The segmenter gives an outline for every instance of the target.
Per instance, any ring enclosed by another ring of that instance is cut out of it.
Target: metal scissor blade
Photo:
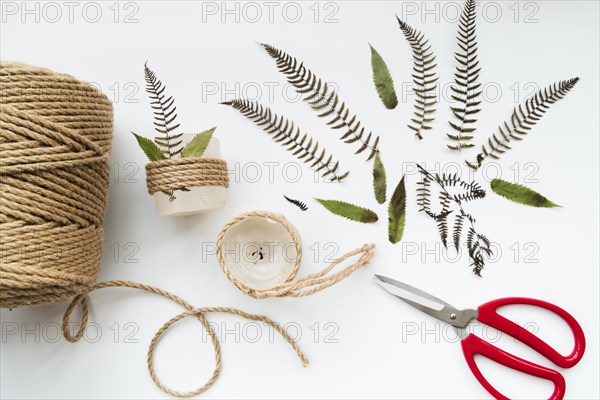
[[[428,293],[409,285],[384,276],[375,275],[377,283],[389,292],[412,306],[444,322],[460,328],[466,327],[471,320],[477,317],[477,310],[458,310],[452,306],[438,298],[433,296]]]

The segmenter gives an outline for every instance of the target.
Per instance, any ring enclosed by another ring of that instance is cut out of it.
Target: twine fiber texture
[[[193,397],[208,390],[217,380],[222,368],[222,356],[220,344],[217,334],[206,318],[205,313],[224,313],[236,315],[252,321],[259,321],[270,326],[282,336],[285,341],[289,343],[299,358],[303,367],[307,366],[309,362],[297,343],[278,323],[265,316],[249,314],[238,309],[225,307],[211,307],[195,308],[183,299],[171,293],[155,287],[131,281],[105,281],[96,284],[85,292],[76,296],[70,304],[64,314],[62,328],[64,337],[70,342],[76,342],[82,338],[88,323],[89,311],[86,295],[90,292],[104,288],[123,287],[135,289],[156,294],[177,303],[186,310],[167,321],[155,334],[148,347],[147,364],[150,375],[157,387],[166,393],[176,397]],[[215,365],[213,372],[207,381],[202,386],[190,391],[181,391],[175,390],[163,384],[159,379],[154,367],[154,352],[160,340],[169,329],[180,320],[194,316],[201,324],[203,328],[209,335],[214,349]],[[82,319],[77,332],[73,335],[69,328],[71,315],[75,308],[80,303],[82,311]]]
[[[109,172],[107,161],[110,152],[113,126],[112,104],[105,95],[90,85],[71,76],[19,63],[0,62],[0,307],[32,306],[52,303],[84,292],[95,283],[101,264],[103,237],[103,221],[106,209]]]
[[[183,158],[168,159],[151,162],[146,165],[146,175],[148,192],[151,195],[157,192],[162,192],[167,193],[174,190],[185,188],[201,186],[216,186],[229,187],[229,179],[227,165],[225,161],[220,159],[205,157],[181,157]]]
[[[251,211],[235,217],[223,226],[216,240],[216,253],[218,261],[226,277],[239,289],[246,294],[255,298],[262,299],[272,297],[300,297],[313,294],[329,287],[345,279],[362,266],[368,264],[374,254],[375,244],[365,244],[358,248],[343,255],[332,262],[323,270],[300,278],[296,278],[302,259],[302,253],[301,240],[296,229],[283,215],[265,211]],[[267,289],[261,290],[250,288],[235,278],[230,271],[224,257],[225,245],[223,238],[227,232],[233,225],[252,217],[268,218],[281,224],[287,231],[292,239],[297,255],[293,269],[285,282]],[[335,273],[330,272],[343,263],[348,259],[360,255],[356,261]]]

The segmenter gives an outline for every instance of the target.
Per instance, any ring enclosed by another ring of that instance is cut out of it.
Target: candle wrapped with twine
[[[375,244],[366,244],[339,257],[322,270],[296,279],[302,259],[302,250],[300,237],[295,227],[282,215],[266,211],[252,211],[237,216],[224,225],[216,239],[216,253],[218,261],[226,277],[241,291],[253,297],[262,299],[270,297],[301,297],[318,292],[343,280],[370,261],[374,254]],[[357,260],[336,272],[332,273],[335,268],[355,256],[359,256]]]

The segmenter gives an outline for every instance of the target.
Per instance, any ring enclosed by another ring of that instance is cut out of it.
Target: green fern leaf
[[[181,157],[201,157],[204,153],[209,144],[216,127],[213,128],[198,134],[186,145],[181,153]]]
[[[151,162],[160,160],[165,159],[163,152],[153,141],[144,137],[138,135],[132,132],[142,150],[143,150],[147,157]]]
[[[373,73],[373,81],[378,94],[384,105],[388,109],[393,109],[397,106],[398,101],[394,87],[394,83],[389,70],[385,62],[379,53],[375,50],[371,44],[369,44],[371,52],[371,62]]]
[[[493,179],[491,183],[491,187],[494,192],[512,201],[522,204],[537,207],[544,207],[548,208],[557,207],[561,207],[540,194],[522,185],[505,181],[500,179]]]
[[[368,223],[375,223],[378,219],[377,214],[371,210],[345,202],[336,200],[325,200],[316,198],[315,200],[322,204],[326,209],[335,214],[357,222]]]
[[[405,178],[403,177],[396,188],[390,200],[388,210],[388,238],[391,243],[395,244],[401,241],[403,235],[406,219],[406,199]]]
[[[373,182],[375,198],[379,204],[383,204],[386,200],[386,174],[384,166],[382,162],[379,153],[375,156],[373,168]]]

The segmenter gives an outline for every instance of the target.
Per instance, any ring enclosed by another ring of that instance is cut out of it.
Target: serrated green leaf
[[[389,109],[393,109],[397,106],[398,102],[394,87],[394,83],[389,70],[385,62],[378,52],[369,44],[371,51],[371,62],[373,73],[373,79],[377,92],[385,107]]]
[[[165,159],[163,152],[159,148],[153,141],[146,138],[138,135],[132,132],[136,139],[139,145],[146,155],[151,162],[154,161]]]
[[[522,185],[505,181],[500,179],[493,179],[491,183],[491,187],[494,192],[512,201],[526,205],[537,207],[543,207],[547,208],[556,207],[562,207],[552,202],[540,194]]]
[[[216,127],[213,128],[198,134],[185,146],[181,154],[181,157],[201,157],[204,153],[211,139]]]
[[[374,162],[373,169],[373,183],[375,198],[379,204],[383,204],[386,200],[386,173],[382,162],[380,158],[379,152],[377,152]]]
[[[315,200],[322,204],[326,209],[335,214],[357,222],[370,223],[375,223],[378,219],[377,214],[371,210],[345,202],[336,200],[325,200],[316,198]]]
[[[406,219],[406,198],[405,179],[404,175],[395,190],[390,200],[388,210],[388,237],[391,243],[395,244],[402,240]]]

